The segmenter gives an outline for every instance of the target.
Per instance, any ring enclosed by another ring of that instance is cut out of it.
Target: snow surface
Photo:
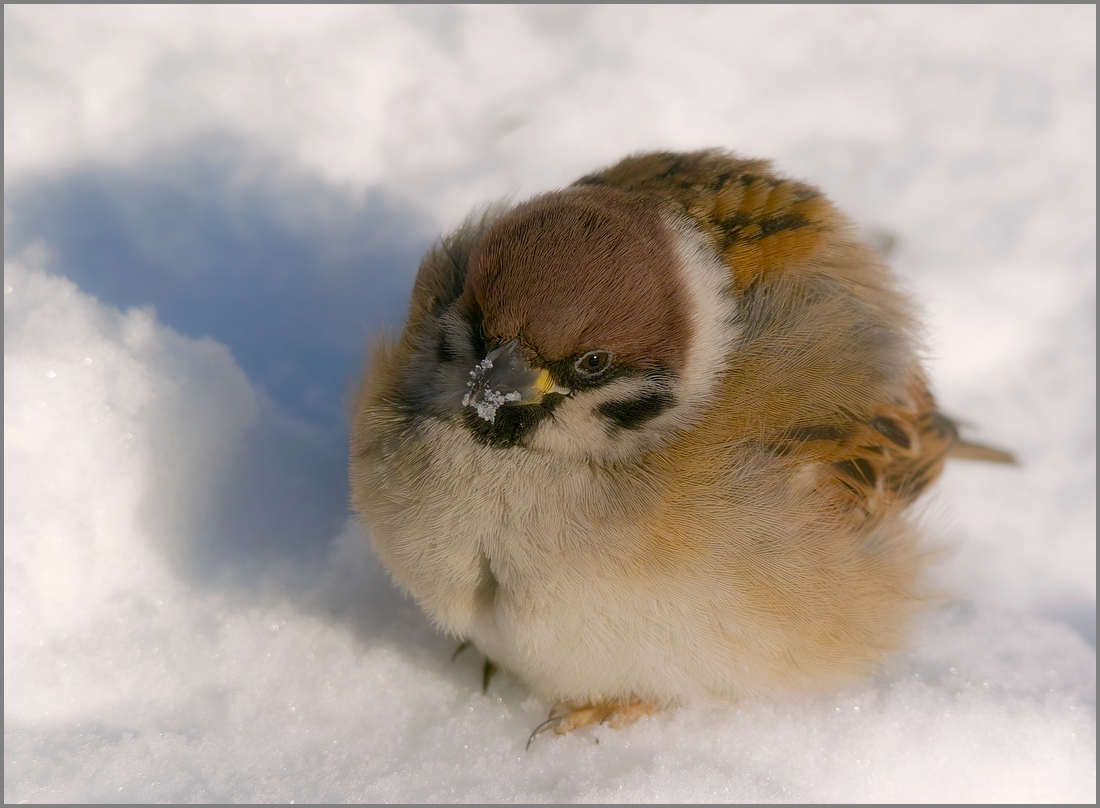
[[[1094,801],[1095,794],[1095,6],[849,7],[6,7],[5,18],[5,391],[4,796],[6,801]],[[605,726],[523,745],[548,708],[499,675],[483,697],[477,653],[459,655],[390,584],[346,510],[346,402],[369,334],[399,326],[420,253],[476,205],[554,188],[634,150],[711,147],[774,158],[786,171],[821,186],[864,227],[898,239],[892,262],[927,310],[929,367],[944,409],[974,424],[973,436],[1019,453],[1020,468],[954,463],[923,510],[930,539],[957,547],[938,574],[955,597],[923,619],[910,648],[871,681],[797,702],[669,711],[614,732]]]

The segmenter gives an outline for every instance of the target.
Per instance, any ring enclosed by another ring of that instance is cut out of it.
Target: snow
[[[6,801],[1095,801],[1095,6],[451,7],[5,6],[5,393],[4,796]],[[944,409],[972,424],[970,436],[1017,452],[1019,468],[953,463],[921,510],[931,542],[955,548],[936,573],[949,597],[922,620],[910,647],[867,683],[796,701],[668,711],[619,730],[602,727],[525,741],[549,709],[502,674],[481,695],[481,658],[439,634],[390,583],[346,509],[346,403],[370,335],[399,328],[420,254],[475,206],[555,188],[635,150],[710,147],[773,158],[785,171],[820,186],[870,232],[897,237],[892,263],[926,310],[929,369]]]
[[[484,420],[494,423],[497,410],[506,403],[514,401],[519,401],[522,397],[519,391],[500,392],[491,388],[485,374],[494,367],[492,359],[487,356],[476,365],[469,373],[471,380],[467,382],[468,392],[463,396],[461,403],[463,407],[474,406],[477,415]]]

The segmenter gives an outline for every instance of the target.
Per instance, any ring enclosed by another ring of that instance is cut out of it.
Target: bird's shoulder
[[[820,191],[806,183],[778,175],[767,160],[741,158],[719,149],[682,153],[660,152],[631,156],[606,169],[580,178],[575,186],[605,186],[662,199],[691,218],[732,271],[737,288],[747,289],[767,271],[806,260],[823,246],[830,232],[844,228],[846,221]]]
[[[741,302],[743,333],[719,399],[725,404],[695,433],[694,440],[731,446],[751,444],[797,469],[811,469],[820,491],[845,509],[870,515],[913,501],[939,474],[947,455],[959,440],[953,422],[939,412],[913,351],[915,325],[907,302],[875,252],[859,241],[850,222],[813,186],[778,175],[767,161],[741,158],[720,150],[636,155],[578,181],[577,186],[596,185],[657,197],[690,219],[729,268],[733,287]]]

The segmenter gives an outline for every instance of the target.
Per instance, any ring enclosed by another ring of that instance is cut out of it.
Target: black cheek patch
[[[644,424],[663,413],[675,403],[675,399],[670,393],[664,392],[646,394],[637,398],[620,401],[606,402],[598,406],[598,412],[620,428],[633,430],[640,429]]]

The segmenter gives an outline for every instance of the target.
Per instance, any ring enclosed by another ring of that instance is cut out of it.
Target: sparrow
[[[475,646],[555,708],[540,729],[561,733],[598,721],[617,726],[671,705],[727,703],[823,690],[868,673],[904,643],[913,615],[929,600],[925,571],[931,556],[906,510],[937,477],[950,456],[1011,463],[1009,453],[961,440],[956,423],[938,411],[922,368],[915,309],[877,252],[860,241],[853,224],[814,187],[776,173],[768,161],[709,151],[636,154],[559,190],[477,212],[428,252],[419,267],[403,334],[375,340],[353,405],[350,460],[351,499],[385,568],[439,629]]]

